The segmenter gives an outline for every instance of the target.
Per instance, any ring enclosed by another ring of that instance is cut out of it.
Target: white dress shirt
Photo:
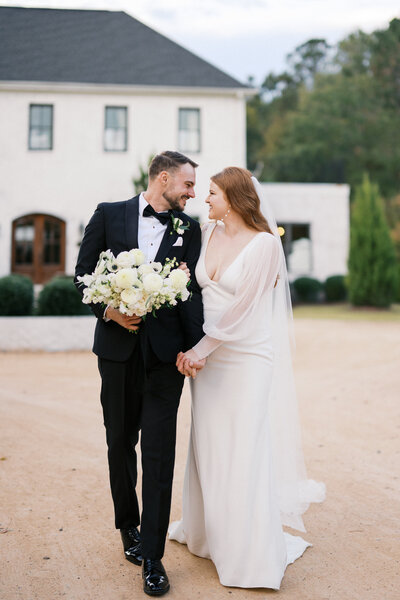
[[[162,224],[157,218],[152,216],[148,217],[143,217],[143,212],[148,204],[142,192],[139,198],[138,234],[138,243],[139,249],[146,255],[146,262],[154,261],[156,255],[167,227],[167,224]]]

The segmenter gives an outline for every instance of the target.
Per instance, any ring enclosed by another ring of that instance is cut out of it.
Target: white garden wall
[[[93,342],[93,337],[96,320],[95,316],[37,317],[0,317],[0,351],[45,351],[52,352],[56,351],[91,350]]]

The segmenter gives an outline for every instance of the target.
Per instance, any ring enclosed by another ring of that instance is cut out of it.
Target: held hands
[[[177,357],[176,365],[179,372],[184,375],[195,379],[197,372],[203,368],[206,362],[206,359],[199,359],[195,352],[191,349],[185,353],[180,352]],[[189,280],[191,275],[190,271],[185,262],[180,262],[179,268],[184,271]]]
[[[195,352],[192,349],[184,353],[180,352],[177,357],[176,365],[179,372],[186,376],[192,377],[194,379],[196,378],[197,372],[203,368],[206,362],[206,359],[199,359]]]
[[[131,331],[137,331],[142,318],[135,315],[131,316],[125,315],[118,310],[110,306],[106,309],[106,317],[114,321],[123,327]]]

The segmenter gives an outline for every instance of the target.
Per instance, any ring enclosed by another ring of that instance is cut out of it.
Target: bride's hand
[[[177,357],[176,365],[179,371],[184,374],[188,374],[194,378],[196,377],[198,371],[202,369],[206,363],[206,359],[200,359],[192,349],[184,353],[180,352]]]
[[[192,367],[194,366],[196,369],[196,364],[194,363],[199,363],[200,359],[192,348],[184,353],[180,352],[178,355],[177,360],[177,367],[181,366],[184,363],[188,363],[189,366]]]
[[[184,271],[190,281],[191,274],[186,262],[181,262],[178,268]]]
[[[188,377],[192,377],[195,378],[197,374],[197,369],[189,366],[189,361],[185,362],[185,354],[182,352],[180,352],[177,357],[176,364],[178,371],[182,374]]]

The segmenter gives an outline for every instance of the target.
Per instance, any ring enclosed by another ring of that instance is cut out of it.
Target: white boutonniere
[[[170,234],[171,236],[174,230],[178,235],[182,235],[185,231],[189,229],[190,225],[189,223],[185,225],[184,225],[182,220],[179,218],[175,217],[171,214],[172,225],[173,231],[172,230]]]

